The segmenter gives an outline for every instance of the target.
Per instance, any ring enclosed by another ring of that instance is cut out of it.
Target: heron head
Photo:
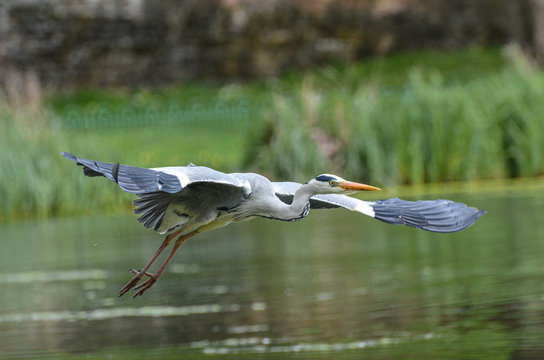
[[[348,181],[338,176],[329,174],[321,174],[307,183],[314,185],[319,193],[325,194],[330,193],[349,193],[357,191],[376,191],[380,190],[379,188],[372,186],[364,184]]]

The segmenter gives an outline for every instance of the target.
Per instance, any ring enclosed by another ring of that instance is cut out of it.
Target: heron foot
[[[119,297],[123,296],[123,295],[135,286],[136,286],[141,279],[144,274],[142,273],[143,274],[138,274],[131,279],[120,291],[119,293]]]
[[[180,234],[182,230],[181,229],[176,232],[167,236],[163,243],[151,259],[142,270],[138,271],[134,269],[128,270],[135,275],[120,291],[120,297],[131,289],[138,290],[132,297],[140,296],[158,280],[178,248],[183,244],[185,240],[197,234],[198,233],[198,229],[184,235],[180,235],[176,241],[171,251],[155,274],[147,272],[148,269],[158,256],[171,242],[174,238]],[[148,276],[149,278],[141,284],[137,285],[144,275]]]
[[[123,296],[124,294],[137,285],[144,275],[145,275],[149,276],[154,275],[147,272],[144,272],[138,271],[134,269],[129,269],[129,271],[136,275],[120,290],[119,295],[119,297]]]
[[[140,296],[148,289],[153,286],[153,285],[159,278],[159,276],[152,274],[145,274],[150,277],[146,281],[139,285],[134,288],[134,290],[139,290],[133,296],[133,298]]]

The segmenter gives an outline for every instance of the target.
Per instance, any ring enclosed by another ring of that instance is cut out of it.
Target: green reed
[[[267,140],[260,146],[253,146],[247,163],[260,170],[280,169],[275,175],[303,177],[313,176],[315,169],[335,169],[347,177],[361,179],[377,184],[395,184],[469,180],[542,175],[544,170],[544,72],[532,67],[524,59],[518,59],[500,71],[464,82],[446,82],[441,72],[411,69],[405,86],[397,88],[388,88],[376,82],[362,82],[358,88],[348,89],[340,85],[327,88],[314,86],[311,74],[296,89],[272,100],[270,113],[275,114],[276,121],[268,123],[261,132]],[[302,141],[288,141],[295,134],[307,134]],[[332,140],[338,149],[331,153],[325,149]],[[324,133],[329,136],[311,136],[317,133]]]

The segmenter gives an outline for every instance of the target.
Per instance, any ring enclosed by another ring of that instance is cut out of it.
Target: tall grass
[[[341,85],[325,89],[301,84],[297,89],[271,101],[271,114],[291,114],[280,117],[263,131],[268,139],[264,146],[252,148],[246,162],[259,170],[282,169],[275,174],[284,177],[308,178],[319,172],[337,168],[347,177],[360,179],[377,184],[411,184],[415,183],[542,175],[544,170],[544,72],[533,67],[521,56],[500,72],[465,82],[446,82],[440,72],[414,69],[410,71],[406,85],[396,89],[387,88],[375,83],[361,83],[356,89],[346,88]],[[319,150],[323,145],[318,141],[309,141],[307,135],[304,141],[289,141],[294,135],[316,132],[325,132],[338,141],[339,150],[331,156]],[[303,98],[312,98],[311,109],[304,105]]]
[[[34,216],[46,216],[77,212],[87,213],[97,209],[112,209],[124,206],[122,201],[114,201],[124,196],[107,184],[99,184],[85,180],[81,173],[59,155],[65,143],[63,132],[52,115],[44,111],[32,112],[15,110],[2,101],[0,105],[0,140],[1,144],[0,159],[0,219],[16,218]]]
[[[0,220],[16,217],[113,211],[130,208],[131,195],[121,192],[115,184],[104,179],[88,179],[70,162],[60,156],[60,151],[69,151],[88,158],[152,167],[193,162],[226,171],[256,170],[276,179],[305,181],[319,173],[331,172],[380,185],[481,179],[540,175],[544,173],[544,74],[519,56],[509,65],[502,68],[504,63],[494,50],[490,52],[462,52],[454,54],[422,54],[422,60],[430,57],[438,61],[420,60],[414,54],[340,68],[330,67],[305,76],[291,75],[280,79],[243,85],[215,86],[190,86],[152,91],[146,90],[112,93],[105,91],[84,92],[45,99],[35,78],[19,79],[0,99]],[[464,59],[479,66],[480,72],[463,65],[449,72],[450,65]],[[128,113],[146,114],[134,123]],[[423,65],[426,70],[419,70],[417,64]]]
[[[263,112],[264,122],[259,123],[249,138],[245,161],[245,165],[258,164],[259,171],[268,176],[283,179],[303,179],[307,174],[319,172],[324,167],[325,163],[315,143],[312,139],[311,128],[312,115],[304,112],[304,107],[295,99],[289,99],[279,96],[273,96],[271,109]]]
[[[31,75],[19,75],[9,79],[6,93],[0,94],[0,220],[17,217],[44,216],[66,213],[83,212],[97,208],[118,207],[120,202],[110,201],[121,196],[106,186],[84,183],[82,174],[64,160],[59,154],[66,144],[65,133],[56,117],[44,107],[41,89],[37,78]]]

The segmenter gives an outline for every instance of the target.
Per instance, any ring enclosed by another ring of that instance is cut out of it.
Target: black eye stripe
[[[320,175],[316,177],[315,180],[325,182],[329,182],[331,180],[337,181],[335,180],[337,179],[331,176],[324,175]]]

